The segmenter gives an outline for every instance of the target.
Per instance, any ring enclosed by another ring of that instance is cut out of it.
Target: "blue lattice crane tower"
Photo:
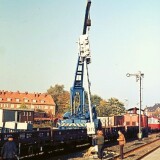
[[[78,60],[75,75],[74,81],[73,85],[70,90],[70,99],[71,111],[64,114],[64,120],[62,120],[59,126],[61,128],[86,128],[88,123],[92,123],[93,125],[92,129],[95,130],[95,125],[97,129],[98,124],[99,126],[99,120],[98,122],[95,107],[91,106],[91,99],[90,84],[89,77],[88,66],[91,62],[91,55],[90,50],[89,37],[88,32],[91,25],[90,15],[90,11],[91,1],[89,0],[87,2],[84,22],[82,35],[80,35],[78,42],[78,47],[79,49]],[[84,81],[84,77],[86,77],[87,87],[88,103],[86,106],[85,101],[85,96]],[[78,106],[77,103],[77,98],[79,101]],[[86,73],[86,76],[83,75]]]

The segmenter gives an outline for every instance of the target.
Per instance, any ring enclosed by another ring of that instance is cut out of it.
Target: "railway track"
[[[125,160],[139,160],[141,159],[149,153],[160,147],[160,135],[158,134],[152,134],[148,136],[150,137],[145,138],[141,141],[136,140],[127,142],[124,148],[124,152]],[[52,152],[48,153],[42,153],[34,155],[30,155],[26,157],[21,158],[19,159],[25,160],[29,160],[27,159],[34,160],[40,160],[38,159],[45,160],[89,160],[96,159],[95,156],[94,156],[83,158],[84,153],[88,150],[89,146],[88,144],[85,146],[81,146],[73,148],[72,149],[71,145],[65,146],[69,148],[66,150],[56,150]],[[104,151],[106,154],[104,158],[102,159],[107,160],[118,160],[119,158],[119,149],[118,142],[110,143],[108,140],[106,143],[106,147],[104,150]]]
[[[147,142],[146,140],[146,142],[142,144],[141,141],[135,143],[136,146],[137,144],[137,147],[135,148],[133,148],[129,150],[129,148],[130,148],[132,147],[127,146],[129,147],[128,150],[129,151],[124,152],[124,156],[126,160],[140,160],[149,154],[154,151],[158,148],[160,147],[160,138],[156,138],[158,139],[154,139],[153,141]],[[114,160],[119,160],[119,155],[115,155],[117,156],[114,156]]]
[[[156,135],[158,134],[154,134],[152,135],[151,135],[147,138],[146,138],[141,141],[136,140],[134,141],[127,142],[127,143],[124,148],[124,154],[125,160],[140,160],[147,155],[155,150],[160,147],[160,138]],[[83,154],[84,154],[86,150],[81,151],[83,152],[78,152],[71,154],[65,155],[67,156],[60,156],[55,159],[50,158],[49,160],[95,160],[97,159],[93,156],[88,157],[84,158],[83,159]],[[108,147],[104,149],[104,151],[106,154],[103,159],[106,160],[119,160],[119,146],[114,144],[113,146]]]

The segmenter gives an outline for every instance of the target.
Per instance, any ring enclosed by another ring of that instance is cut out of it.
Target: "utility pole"
[[[139,99],[139,130],[138,137],[140,141],[142,137],[141,126],[141,115],[142,101],[142,91],[141,93],[142,87],[141,88],[142,84],[142,81],[141,83],[143,76],[144,78],[144,73],[141,73],[141,71],[137,72],[139,73],[133,74],[127,73],[126,75],[127,77],[134,76],[136,77],[136,82],[138,82],[139,80],[140,84]]]

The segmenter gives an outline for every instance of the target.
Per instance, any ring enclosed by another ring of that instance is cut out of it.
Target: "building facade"
[[[154,105],[155,106],[145,108],[145,112],[148,117],[155,117],[160,118],[160,104],[158,103]]]
[[[27,93],[29,92],[22,93],[18,91],[16,92],[6,91],[2,90],[4,91],[0,91],[0,108],[5,109],[11,109],[15,110],[16,109],[25,107],[25,108],[36,111],[41,110],[53,116],[55,115],[55,105],[54,101],[52,97],[46,93]]]
[[[26,109],[0,109],[0,122],[7,122],[11,121],[18,122],[33,123],[34,121],[34,110]]]

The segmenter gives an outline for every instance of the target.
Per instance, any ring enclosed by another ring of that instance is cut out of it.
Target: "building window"
[[[29,112],[29,116],[31,116],[31,112]]]
[[[126,125],[130,125],[130,122],[126,122]]]
[[[32,100],[34,104],[35,103],[38,102],[34,99]]]
[[[23,112],[23,116],[25,116],[25,112]]]
[[[16,98],[16,102],[20,102],[20,99]]]
[[[132,125],[135,126],[136,126],[136,122],[132,122]]]
[[[45,101],[43,100],[41,100],[41,103],[45,103]]]
[[[41,106],[37,106],[37,109],[41,109]]]
[[[7,101],[11,101],[11,98],[7,98]]]
[[[24,99],[24,102],[28,102],[28,99]]]
[[[34,109],[35,108],[34,105],[31,105],[31,109]]]
[[[47,107],[46,105],[44,109],[48,109],[48,105]]]

